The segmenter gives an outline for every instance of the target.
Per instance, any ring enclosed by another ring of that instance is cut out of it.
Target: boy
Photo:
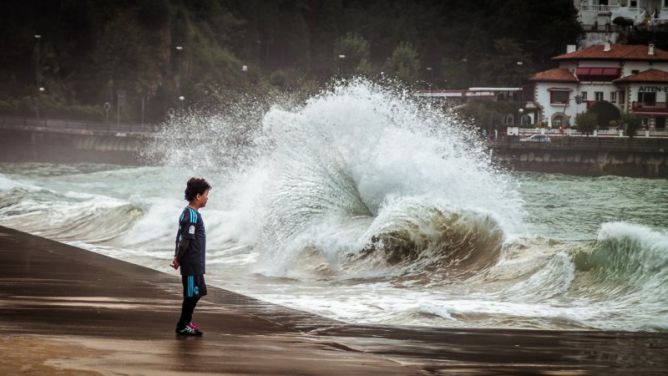
[[[205,207],[208,200],[208,193],[212,188],[206,180],[194,177],[188,180],[185,192],[185,198],[189,203],[180,216],[179,227],[176,239],[175,257],[170,265],[175,269],[181,268],[182,282],[184,290],[181,315],[176,327],[176,334],[190,336],[200,336],[204,333],[199,330],[199,326],[191,321],[195,307],[199,299],[207,294],[204,278],[205,270],[205,249],[206,237],[204,225],[199,209]]]

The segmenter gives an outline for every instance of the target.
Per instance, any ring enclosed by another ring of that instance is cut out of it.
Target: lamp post
[[[338,73],[340,77],[341,75],[341,70],[342,72],[341,65],[342,65],[344,60],[346,57],[346,55],[344,54],[339,54],[338,57]]]
[[[176,86],[177,91],[177,95],[180,100],[181,96],[181,82],[182,68],[183,50],[184,50],[183,46],[179,45],[178,44],[175,48],[177,52],[176,56],[177,62]]]
[[[110,102],[105,102],[103,106],[104,106],[105,114],[105,123],[108,124],[109,116],[109,112],[111,108],[111,106]]]
[[[522,83],[522,73],[521,71],[524,63],[520,60],[519,59],[516,63],[517,68],[518,66],[517,72],[518,78],[517,76],[518,81],[518,85],[521,89]]]
[[[524,109],[523,108],[519,108],[518,111],[518,122],[519,126],[522,126],[522,119],[524,111]]]
[[[41,81],[40,63],[41,59],[41,52],[40,43],[42,36],[41,34],[34,34],[35,44],[35,64],[34,69],[35,67],[35,82],[37,87],[40,87]]]

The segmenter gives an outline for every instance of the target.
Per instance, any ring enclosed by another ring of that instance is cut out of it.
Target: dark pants
[[[192,321],[193,313],[199,299],[208,293],[203,275],[185,275],[181,277],[184,290],[183,297],[182,309],[180,318],[177,324],[177,329],[183,329],[186,325]]]
[[[193,312],[200,297],[196,295],[196,297],[187,298],[186,296],[183,300],[181,315],[177,324],[177,329],[183,329],[186,325],[192,321]]]

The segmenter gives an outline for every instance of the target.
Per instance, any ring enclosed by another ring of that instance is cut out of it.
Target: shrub
[[[641,118],[635,115],[626,113],[622,114],[621,123],[624,127],[627,135],[632,139],[636,134],[638,129],[642,123]]]
[[[607,128],[610,126],[610,122],[616,120],[620,119],[620,112],[615,105],[609,102],[605,101],[599,101],[593,104],[587,111],[596,115],[596,120],[599,127],[603,128]]]
[[[576,126],[578,130],[586,135],[588,135],[592,133],[596,127],[597,123],[597,118],[595,113],[589,112],[584,113],[576,115]]]

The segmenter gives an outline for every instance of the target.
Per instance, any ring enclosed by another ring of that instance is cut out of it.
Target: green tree
[[[485,129],[491,135],[495,129],[498,130],[503,127],[509,125],[505,123],[506,118],[509,114],[513,114],[514,121],[516,121],[518,112],[521,105],[516,102],[474,102],[467,103],[456,111],[466,119],[471,119],[475,125],[480,129]]]
[[[624,113],[621,117],[621,121],[620,122],[624,128],[627,135],[631,138],[635,136],[642,123],[641,118],[636,115],[628,113]]]
[[[596,128],[597,124],[597,114],[590,112],[581,113],[575,116],[576,126],[578,131],[588,136],[593,133]]]
[[[386,72],[391,75],[408,84],[414,84],[418,77],[420,64],[418,52],[410,43],[402,42],[396,47],[391,56],[386,63]]]
[[[620,119],[620,112],[618,108],[610,102],[604,101],[598,101],[591,106],[587,111],[596,115],[597,123],[601,128],[608,128],[611,122],[615,121]]]
[[[494,40],[494,48],[491,53],[486,56],[480,65],[481,83],[487,85],[510,86],[520,86],[530,71],[529,65],[531,60],[528,54],[524,52],[520,43],[512,39],[504,38]]]
[[[335,64],[337,60],[332,58],[331,53],[334,47],[336,38],[341,34],[340,30],[341,14],[343,14],[343,7],[342,0],[329,0],[327,1],[320,1],[317,6],[310,9],[310,18],[314,20],[312,32],[312,42],[311,46],[312,62],[312,72],[321,76],[327,76],[331,74],[335,71]]]
[[[361,74],[369,74],[371,68],[369,62],[369,43],[362,37],[353,33],[349,33],[344,36],[336,40],[334,48],[334,58],[338,60],[340,71],[340,73],[344,75]]]
[[[468,74],[467,65],[467,61],[462,60],[465,58],[456,58],[446,57],[442,59],[441,68],[441,75],[443,81],[448,88],[464,89],[468,87],[471,81]]]

